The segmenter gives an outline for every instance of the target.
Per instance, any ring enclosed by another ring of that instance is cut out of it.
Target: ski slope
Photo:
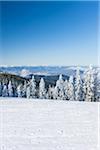
[[[98,116],[100,116],[100,112],[98,112],[98,108],[99,103],[74,102],[63,101],[51,100],[30,100],[14,98],[0,98],[0,116],[1,120],[0,133],[0,150],[95,150],[99,149],[98,144],[99,136],[98,131],[99,133],[99,127]]]

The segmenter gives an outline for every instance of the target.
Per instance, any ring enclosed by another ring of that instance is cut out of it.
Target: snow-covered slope
[[[64,101],[48,100],[34,100],[16,99],[10,98],[12,99],[1,98],[0,101],[0,116],[1,120],[0,133],[0,144],[1,148],[0,150],[97,150],[98,138],[98,107],[99,103],[73,102]]]

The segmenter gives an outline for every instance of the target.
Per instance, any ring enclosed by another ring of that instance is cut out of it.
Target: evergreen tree
[[[55,86],[53,90],[53,99],[59,99],[59,90],[57,86]]]
[[[26,97],[27,84],[25,80],[24,83],[22,91],[22,97]]]
[[[69,100],[68,94],[69,88],[69,84],[67,78],[64,83],[64,98],[65,100]]]
[[[48,99],[53,99],[53,97],[54,87],[50,85],[49,84],[48,93]]]
[[[64,82],[62,78],[62,75],[60,75],[59,78],[56,83],[56,88],[54,89],[58,91],[55,91],[56,95],[58,93],[57,99],[59,99],[63,100],[64,98]]]
[[[36,84],[34,76],[32,76],[32,79],[30,81],[30,96],[31,98],[35,98],[36,96]]]
[[[11,81],[9,81],[8,88],[8,95],[9,97],[13,97],[13,87]]]
[[[8,91],[7,86],[4,82],[3,86],[2,95],[3,97],[7,97],[8,95]]]
[[[79,69],[78,68],[76,74],[75,87],[75,100],[78,101],[82,101],[83,100],[82,97],[82,79],[81,78]]]
[[[45,83],[43,78],[41,78],[39,85],[39,98],[41,99],[45,99],[46,95]]]
[[[19,84],[17,88],[17,93],[18,97],[22,97],[22,91],[23,87],[22,84]]]
[[[73,76],[70,76],[68,83],[68,99],[72,101],[74,101],[75,97],[74,96],[74,85]]]
[[[94,79],[93,70],[91,66],[90,66],[88,70],[85,72],[84,77],[83,91],[83,100],[86,101],[90,101],[88,102],[94,101]]]
[[[13,96],[16,97],[18,96],[17,91],[17,86],[16,82],[13,81],[12,83],[13,85]]]
[[[56,95],[56,85],[55,87],[50,85],[49,84],[48,93],[48,99],[57,99],[58,95],[57,93]]]
[[[46,91],[45,98],[45,99],[49,99],[48,91],[47,93]]]
[[[100,101],[100,70],[98,70],[97,76],[96,80],[97,78],[95,86],[96,87],[95,98],[96,101]]]
[[[26,90],[26,97],[29,99],[31,97],[30,92],[30,82],[28,82]]]

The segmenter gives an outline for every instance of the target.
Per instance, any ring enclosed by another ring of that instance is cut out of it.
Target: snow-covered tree
[[[80,74],[80,70],[78,68],[76,74],[75,87],[75,100],[78,101],[82,101],[83,100],[82,97],[82,80]]]
[[[13,87],[11,81],[9,81],[8,86],[8,95],[9,97],[13,97]]]
[[[13,88],[13,96],[16,97],[18,96],[17,91],[17,86],[18,86],[14,81],[12,82]]]
[[[30,82],[28,82],[26,90],[26,96],[29,100],[30,96]]]
[[[59,90],[57,86],[55,86],[53,90],[53,99],[58,99],[59,97]]]
[[[25,80],[24,83],[22,90],[22,97],[26,97],[27,84]]]
[[[36,84],[34,76],[32,76],[32,79],[30,81],[30,94],[31,98],[35,98],[36,96]]]
[[[5,97],[9,96],[8,95],[7,85],[5,84],[3,84],[2,96]]]
[[[69,88],[69,83],[67,79],[66,79],[64,83],[64,98],[65,100],[69,100],[68,94]]]
[[[83,90],[83,100],[86,101],[90,101],[88,102],[94,101],[94,76],[92,67],[90,66],[88,70],[84,73],[84,77]]]
[[[49,84],[48,93],[48,99],[53,99],[53,97],[54,87],[50,85]]]
[[[56,95],[58,93],[57,99],[59,99],[63,100],[64,98],[64,82],[62,78],[62,75],[60,75],[59,78],[56,83],[55,91]]]
[[[22,91],[23,87],[22,84],[19,84],[17,88],[17,93],[18,97],[22,97]]]
[[[51,85],[49,85],[48,92],[48,98],[51,99]]]
[[[95,92],[95,99],[96,101],[100,101],[100,70],[98,70],[96,81],[95,86],[96,91]]]
[[[39,85],[39,98],[41,99],[45,99],[46,95],[45,83],[43,78],[41,78]]]
[[[73,76],[70,76],[68,83],[68,89],[67,93],[68,97],[69,100],[74,101],[75,97],[73,96],[75,96],[74,91],[74,85]]]
[[[46,91],[45,98],[45,99],[49,99],[48,91],[47,93]]]

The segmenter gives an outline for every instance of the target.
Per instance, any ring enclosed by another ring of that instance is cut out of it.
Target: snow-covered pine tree
[[[19,84],[17,88],[17,93],[18,97],[22,97],[22,91],[23,87],[22,84]]]
[[[89,70],[85,70],[83,76],[83,96],[82,97],[83,101],[86,101],[87,89],[87,71]]]
[[[9,97],[13,97],[14,93],[13,95],[13,88],[12,83],[13,82],[9,81],[8,86],[8,95]]]
[[[89,102],[94,101],[94,76],[92,67],[90,66],[88,70],[84,73],[84,77],[83,90],[83,99],[84,101],[88,101]]]
[[[69,86],[67,78],[64,83],[64,98],[65,100],[69,100],[68,95],[69,88],[68,84]]]
[[[45,99],[50,99],[48,93],[49,92],[46,92],[45,97]]]
[[[18,83],[13,81],[12,80],[13,90],[14,97],[17,97],[18,96],[17,91],[17,89]]]
[[[70,101],[74,101],[75,100],[75,96],[74,91],[75,93],[74,89],[74,85],[73,76],[70,76],[68,83],[68,93],[67,91],[68,98]]]
[[[35,98],[36,96],[36,84],[34,76],[32,76],[32,79],[30,81],[30,96],[31,98]]]
[[[75,84],[75,100],[78,101],[82,101],[83,100],[82,97],[82,81],[79,68],[77,68],[76,75],[75,79],[76,77]]]
[[[30,93],[30,82],[28,82],[26,90],[26,96],[29,100],[30,96],[31,98]]]
[[[25,80],[24,83],[22,91],[22,97],[26,97],[27,84]]]
[[[51,85],[49,85],[48,90],[48,99],[51,99]]]
[[[96,90],[95,95],[95,99],[96,101],[100,101],[100,69],[98,69],[98,71],[95,85]]]
[[[64,98],[64,82],[62,78],[62,75],[60,75],[58,81],[57,79],[55,90],[58,90],[54,92],[57,94],[58,93],[57,99],[59,99],[63,100]]]
[[[39,98],[41,99],[45,99],[46,95],[45,83],[43,78],[41,78],[39,85]]]
[[[54,87],[50,85],[49,84],[48,93],[48,97],[49,99],[53,99],[53,95]]]
[[[8,96],[8,92],[7,85],[5,83],[3,84],[2,95],[3,97],[7,97]]]
[[[53,90],[53,99],[58,99],[59,95],[59,90],[57,86],[55,86]]]

